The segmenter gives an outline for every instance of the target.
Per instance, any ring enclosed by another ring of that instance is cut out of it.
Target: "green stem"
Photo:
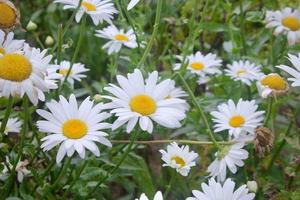
[[[2,119],[0,130],[0,134],[4,134],[5,129],[10,115],[12,108],[14,103],[13,98],[12,96],[9,96],[8,102],[4,116],[3,121]]]
[[[164,192],[163,199],[167,199],[167,197],[170,191],[176,176],[176,171],[177,170],[173,169],[169,183],[166,187],[165,194]]]
[[[132,148],[133,145],[138,135],[138,131],[135,131],[131,137],[131,140],[126,150],[121,158],[114,168],[109,172],[101,179],[98,182],[94,188],[88,195],[86,199],[89,199],[90,196],[94,194],[99,186],[103,183],[116,172],[127,157]]]
[[[62,52],[63,36],[63,28],[61,24],[58,26],[58,41],[57,56],[57,64],[61,64],[60,63],[62,59]]]
[[[300,162],[299,162],[296,167],[294,173],[295,173],[294,176],[289,179],[287,188],[290,189],[293,183],[295,176],[296,178],[297,173],[300,169]]]
[[[143,68],[144,63],[148,55],[152,48],[155,38],[157,34],[160,22],[162,6],[162,0],[157,0],[157,4],[156,15],[154,27],[151,37],[148,43],[140,61],[137,66],[137,68]]]
[[[215,145],[214,142],[207,141],[203,141],[185,140],[150,140],[146,141],[135,141],[134,144],[150,145],[155,144],[166,144],[174,142],[183,144],[200,145]],[[130,143],[130,140],[112,140],[110,141],[114,144],[126,144]],[[231,145],[237,143],[234,141],[218,141],[218,144],[221,145]]]
[[[244,18],[243,2],[243,0],[240,0],[240,22],[241,20],[240,25],[240,29],[242,44],[242,54],[243,56],[247,55],[247,46],[245,38],[245,34],[244,29],[245,31]]]
[[[220,149],[220,145],[218,143],[215,138],[212,130],[211,129],[206,116],[200,105],[198,103],[191,89],[185,80],[180,73],[176,72],[177,75],[181,80],[188,93],[192,100],[192,101],[198,110],[200,114],[202,119],[205,124],[207,130],[210,138],[214,144],[218,149]]]
[[[271,116],[272,110],[273,98],[271,97],[269,97],[268,104],[267,112],[265,120],[263,126],[267,126],[269,120]]]

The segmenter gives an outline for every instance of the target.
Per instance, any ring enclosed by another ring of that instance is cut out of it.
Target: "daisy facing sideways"
[[[74,80],[81,82],[81,78],[85,78],[86,76],[86,75],[82,73],[86,72],[90,70],[86,68],[85,69],[84,64],[80,63],[74,63],[67,79],[67,80],[70,84],[74,84]],[[61,78],[61,80],[64,80],[67,75],[68,72],[71,66],[71,62],[65,60],[56,66],[58,66],[58,73],[62,75]]]
[[[1,30],[0,31],[0,56],[1,54],[4,55],[6,53],[11,53],[20,52],[22,49],[24,45],[24,40],[18,40],[14,39],[14,33],[12,32],[10,32],[7,34]]]
[[[294,68],[284,65],[281,65],[275,67],[282,69],[283,70],[292,76],[292,78],[290,78],[286,79],[292,82],[291,86],[296,87],[300,86],[300,52],[297,57],[297,55],[288,54],[288,58],[290,62],[291,62],[294,67]]]
[[[215,124],[214,127],[214,132],[218,132],[222,131],[227,130],[229,131],[229,135],[235,137],[233,138],[238,138],[240,134],[248,133],[253,135],[256,128],[262,124],[264,111],[257,111],[258,106],[255,102],[255,100],[249,101],[244,101],[243,99],[239,99],[238,103],[236,104],[231,100],[218,106],[218,111],[211,112],[211,115],[214,117],[213,120]]]
[[[11,132],[14,133],[19,133],[21,129],[22,123],[22,122],[17,119],[19,118],[9,118],[6,125],[4,132],[5,135],[6,133],[6,135]],[[1,126],[1,121],[0,124]]]
[[[287,37],[289,45],[293,45],[299,42],[300,42],[300,6],[299,8],[294,10],[291,8],[289,8],[288,7],[281,10],[273,11],[267,11],[265,20],[267,24],[266,27],[269,28],[275,28],[274,33],[274,35],[277,35],[281,33],[287,35]]]
[[[129,48],[135,48],[138,46],[136,41],[136,37],[134,33],[133,29],[129,29],[126,33],[124,29],[119,29],[113,25],[111,25],[101,30],[96,30],[96,34],[94,34],[98,37],[104,38],[110,40],[110,41],[105,44],[102,48],[105,49],[107,49],[108,54],[116,53],[119,52],[123,45]]]
[[[244,143],[236,143],[236,144],[224,146],[220,151],[216,152],[215,156],[216,158],[209,166],[207,171],[211,174],[209,175],[214,178],[217,177],[218,181],[223,181],[226,179],[227,167],[234,175],[237,171],[237,167],[241,167],[245,164],[243,160],[247,159],[249,154],[246,150],[242,149],[244,147]]]
[[[234,190],[235,186],[235,182],[233,182],[230,178],[226,179],[226,180],[223,185],[220,183],[216,182],[214,178],[211,178],[208,182],[208,184],[204,183],[201,184],[202,189],[203,193],[197,190],[193,190],[192,192],[194,196],[195,197],[190,197],[185,200],[252,200],[256,197],[254,193],[249,193],[249,190],[246,185],[244,185],[240,186],[237,190]]]
[[[113,15],[117,13],[119,13],[118,12],[114,6],[113,1],[111,0],[83,0],[75,18],[77,23],[78,22],[79,22],[84,14],[85,13],[89,15],[92,19],[93,23],[97,26],[99,23],[103,23],[103,21],[105,21],[109,23],[112,23]],[[80,0],[55,0],[54,3],[60,3],[65,4],[63,8],[66,9],[75,9],[78,7]]]
[[[269,96],[270,96],[277,97],[275,96],[286,94],[289,89],[288,83],[286,82],[284,78],[279,75],[275,73],[271,73],[267,75],[262,75],[258,81],[256,83],[259,94],[264,98],[266,98]]]
[[[177,143],[175,142],[174,142],[167,146],[167,151],[163,150],[159,150],[162,155],[162,160],[166,163],[162,165],[164,166],[168,166],[175,169],[179,173],[183,176],[187,176],[191,168],[191,167],[196,166],[196,164],[195,160],[198,156],[198,154],[193,151],[189,152],[189,147],[188,145],[179,147]]]
[[[161,192],[159,190],[155,195],[153,199],[154,200],[163,200],[163,196]],[[147,196],[146,196],[144,192],[140,197],[141,198],[137,198],[134,200],[149,200]]]
[[[41,147],[44,151],[48,151],[60,144],[55,161],[59,164],[66,154],[70,158],[76,150],[82,160],[85,156],[85,149],[89,150],[96,156],[100,156],[100,152],[95,142],[111,147],[111,142],[105,138],[108,134],[101,130],[110,128],[110,124],[104,122],[110,115],[105,112],[101,112],[103,104],[98,104],[94,106],[93,102],[88,97],[78,106],[75,96],[72,94],[68,101],[61,95],[59,102],[53,100],[46,104],[50,112],[44,110],[38,109],[37,113],[45,119],[37,122],[37,126],[41,132],[51,133],[42,139],[43,143]]]
[[[260,76],[262,74],[260,69],[261,67],[247,60],[243,61],[244,60],[238,60],[240,61],[235,61],[231,64],[227,65],[227,69],[225,69],[226,75],[230,77],[235,81],[240,81],[249,86],[251,85],[253,81],[258,79]]]
[[[170,79],[165,80],[158,83],[158,72],[156,71],[149,74],[148,79],[144,80],[142,73],[139,69],[135,69],[133,73],[129,73],[126,77],[120,75],[116,76],[119,86],[111,84],[103,89],[112,94],[112,96],[102,96],[112,101],[104,105],[106,109],[112,109],[111,113],[115,115],[117,119],[112,125],[112,129],[114,130],[127,123],[126,131],[130,133],[133,129],[138,122],[140,127],[145,132],[152,133],[153,129],[153,121],[164,127],[171,128],[177,128],[181,127],[180,121],[186,117],[185,110],[181,106],[177,106],[185,103],[185,100],[178,98],[167,98],[173,88]]]

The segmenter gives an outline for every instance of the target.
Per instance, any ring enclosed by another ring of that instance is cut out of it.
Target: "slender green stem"
[[[297,173],[300,169],[300,162],[299,162],[296,167],[294,173],[295,173],[294,176],[293,176],[289,179],[287,188],[290,189],[294,181],[295,176],[296,178]]]
[[[35,32],[33,34],[40,47],[43,49],[45,49],[45,47],[41,41],[38,34]]]
[[[58,40],[57,55],[57,64],[61,64],[60,63],[62,59],[62,52],[63,36],[63,28],[61,24],[58,26]]]
[[[214,142],[207,141],[203,141],[185,140],[150,140],[146,141],[135,141],[134,144],[152,145],[155,144],[166,144],[174,142],[183,144],[200,145],[215,145]],[[114,144],[126,144],[130,143],[130,140],[112,140],[110,141]],[[218,141],[218,144],[221,145],[231,145],[237,143],[234,141]]]
[[[176,72],[177,76],[179,77],[187,91],[189,95],[201,116],[202,119],[205,125],[210,138],[216,147],[220,149],[220,145],[218,143],[215,138],[212,130],[211,129],[206,116],[204,112],[199,104],[196,99],[191,89],[185,80],[180,73]]]
[[[173,169],[169,183],[166,187],[165,194],[164,192],[163,199],[167,199],[168,195],[170,191],[174,181],[175,181],[176,174],[176,170],[174,169]]]
[[[265,120],[263,126],[267,126],[269,120],[271,116],[272,110],[273,98],[271,97],[269,97],[268,104],[267,112]]]
[[[242,44],[242,54],[243,56],[247,55],[247,46],[245,38],[245,33],[244,29],[245,31],[244,18],[243,2],[243,0],[240,0],[240,5],[239,3],[240,7],[240,29]]]
[[[139,62],[137,66],[137,68],[143,68],[144,63],[146,59],[152,48],[155,38],[157,34],[160,22],[162,7],[162,0],[157,0],[157,4],[156,15],[154,27],[151,37],[148,43],[140,61]]]
[[[9,96],[8,102],[4,116],[4,117],[1,123],[0,134],[4,134],[5,129],[10,115],[12,108],[14,103],[13,98],[12,96]]]
[[[96,192],[97,188],[103,183],[116,172],[127,157],[130,152],[135,141],[138,135],[138,131],[135,131],[132,136],[129,144],[126,150],[121,158],[114,168],[109,172],[101,179],[98,182],[92,191],[88,194],[87,199]]]

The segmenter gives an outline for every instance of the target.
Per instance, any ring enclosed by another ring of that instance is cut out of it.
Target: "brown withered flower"
[[[19,24],[20,15],[19,12],[11,1],[7,0],[0,0],[0,29],[2,29],[6,31],[8,31],[14,27],[15,26]]]
[[[269,129],[265,127],[258,127],[257,129],[256,127],[255,134],[254,143],[255,151],[258,153],[259,157],[263,157],[265,153],[270,151],[272,148],[274,140],[274,136],[272,131]]]

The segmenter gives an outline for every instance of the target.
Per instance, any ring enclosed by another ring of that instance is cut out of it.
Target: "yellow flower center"
[[[64,123],[62,129],[64,136],[71,139],[79,139],[86,135],[88,129],[86,123],[81,120],[77,119],[71,119],[65,122]]]
[[[261,84],[267,86],[272,89],[277,90],[282,90],[286,89],[286,83],[284,79],[278,75],[274,74],[273,75],[269,75],[265,77],[265,78],[261,80]]]
[[[115,36],[115,40],[126,42],[130,41],[129,40],[129,39],[126,35],[122,34],[116,34]]]
[[[236,72],[238,77],[247,73],[247,71],[243,69],[241,69]]]
[[[32,71],[32,66],[30,62],[25,56],[18,54],[5,54],[4,56],[0,58],[0,78],[7,80],[21,82],[29,77]]]
[[[182,158],[178,156],[174,156],[170,159],[176,162],[176,164],[180,165],[180,168],[184,167],[186,164],[183,158]]]
[[[245,121],[244,117],[240,115],[238,115],[231,117],[231,119],[229,121],[230,126],[237,128],[237,127],[241,127],[245,122]]]
[[[199,62],[195,62],[191,64],[191,68],[193,68],[195,70],[201,70],[205,68],[203,67],[205,67],[203,63]]]
[[[300,29],[300,23],[299,19],[298,19],[295,17],[286,17],[282,19],[282,24],[286,27],[293,31],[296,31]]]
[[[14,9],[7,4],[5,3],[0,3],[0,27],[7,28],[12,27],[15,23],[17,16]]]
[[[96,6],[94,4],[84,1],[83,1],[81,5],[86,8],[87,11],[96,11]]]
[[[138,95],[134,97],[131,100],[129,105],[130,105],[131,110],[145,116],[153,114],[156,110],[156,104],[154,100],[149,96],[145,95]]]
[[[0,47],[0,54],[5,54],[6,53],[5,49]]]
[[[60,69],[59,71],[59,75],[60,74],[64,76],[66,76],[69,70],[70,69]],[[72,69],[69,74],[70,76],[72,73]]]

